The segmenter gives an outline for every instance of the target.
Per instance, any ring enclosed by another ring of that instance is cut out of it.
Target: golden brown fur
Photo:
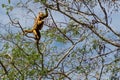
[[[30,30],[24,30],[25,33],[33,33],[35,36],[36,41],[39,41],[41,37],[41,35],[39,31],[40,30],[42,29],[44,22],[44,18],[48,17],[48,12],[46,8],[45,11],[47,13],[44,14],[43,12],[39,12],[38,16],[37,17],[34,22],[33,28]]]

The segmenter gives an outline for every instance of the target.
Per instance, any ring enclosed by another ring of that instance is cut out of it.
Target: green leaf
[[[9,9],[11,12],[13,10],[13,6],[10,6]]]
[[[39,0],[34,0],[34,2],[39,2]]]
[[[7,14],[10,12],[6,11],[6,15]]]
[[[7,13],[13,10],[13,6],[10,6],[6,8],[7,12]]]
[[[41,1],[44,5],[46,2],[46,0],[41,0]]]
[[[2,8],[5,8],[7,6],[4,4],[2,4]]]
[[[40,2],[44,4],[46,3],[46,0],[34,0],[34,2],[38,3],[36,2]]]
[[[66,42],[65,38],[60,36],[56,36],[56,40],[59,42],[65,43]]]
[[[94,44],[92,45],[93,49],[96,49],[98,47],[96,46],[98,45]]]
[[[20,2],[18,2],[17,5],[18,6],[22,3]]]
[[[8,0],[9,5],[10,4],[10,0]]]

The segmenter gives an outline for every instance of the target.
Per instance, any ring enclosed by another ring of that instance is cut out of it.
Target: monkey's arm
[[[44,18],[48,17],[48,11],[46,7],[45,12],[45,13],[42,18],[44,19]]]

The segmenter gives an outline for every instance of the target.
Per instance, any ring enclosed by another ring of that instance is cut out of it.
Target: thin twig
[[[11,63],[16,70],[21,74],[22,77],[23,75],[19,69],[18,69],[14,63]]]
[[[50,11],[50,15],[52,19],[54,24],[55,24],[55,26],[62,35],[66,38],[73,44],[75,43],[66,35],[58,28],[56,23],[53,18],[51,13]]]
[[[8,75],[8,72],[6,68],[0,59],[0,63],[6,75],[7,73]]]
[[[41,60],[42,64],[41,62],[42,68],[43,71],[44,69],[44,56],[42,52],[41,52],[39,47],[39,43],[36,43],[37,48],[38,52],[41,56]]]
[[[105,16],[106,25],[108,25],[108,20],[107,13],[105,9],[102,5],[100,1],[101,0],[98,0],[98,2]]]
[[[101,79],[104,67],[104,60],[101,56],[102,60],[102,67],[100,73],[98,80],[102,80]]]

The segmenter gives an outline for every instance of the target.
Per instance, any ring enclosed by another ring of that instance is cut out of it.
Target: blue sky
[[[112,17],[112,25],[111,23],[112,27],[115,27],[113,29],[120,32],[119,30],[120,28],[119,20],[120,22],[120,15],[119,17],[120,13],[119,12],[115,12],[117,13],[111,15],[110,17]],[[8,22],[8,17],[6,15],[6,10],[1,7],[3,6],[0,6],[0,22],[2,23],[6,23],[7,20]],[[24,13],[22,12],[25,12],[21,9],[13,9],[15,10],[11,12],[14,13],[18,12],[17,13],[19,12],[20,14],[19,17],[17,14],[18,18],[21,17],[22,14],[23,17]],[[4,4],[8,4],[8,0],[0,0],[0,5]],[[57,19],[61,20],[64,18],[59,16],[62,16],[58,14],[56,14],[58,15],[54,14],[52,14],[57,16],[55,16],[56,18]],[[15,5],[19,0],[11,0],[11,5]],[[37,8],[36,14],[37,14],[39,10]],[[25,0],[21,0],[24,2],[25,2]],[[31,8],[33,8],[35,10],[32,6]],[[23,21],[23,20],[22,19],[22,21]]]

